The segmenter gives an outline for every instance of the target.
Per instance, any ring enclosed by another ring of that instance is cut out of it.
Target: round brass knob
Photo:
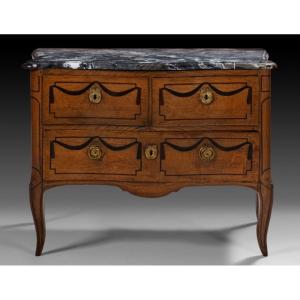
[[[102,98],[100,85],[96,83],[94,85],[90,87],[89,92],[89,101],[92,103],[97,104],[101,102]]]
[[[200,99],[202,103],[207,105],[212,103],[214,100],[214,95],[210,88],[206,87],[202,88],[201,87],[200,94]]]
[[[145,149],[145,157],[149,160],[153,160],[157,158],[158,153],[158,149],[157,145],[148,145]]]
[[[213,147],[207,145],[203,145],[199,150],[199,154],[200,158],[204,161],[210,161],[214,159],[216,155],[216,153]]]
[[[92,145],[88,147],[88,152],[87,152],[90,159],[95,160],[99,160],[104,156],[104,152],[103,151],[100,147],[101,146],[96,145]]]

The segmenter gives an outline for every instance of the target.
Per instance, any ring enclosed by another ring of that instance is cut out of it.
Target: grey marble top
[[[269,56],[267,52],[263,49],[240,49],[218,48],[203,48],[171,49],[159,48],[135,49],[131,48],[125,49],[92,49],[70,48],[41,48],[33,51],[31,60],[22,65],[26,69],[60,68],[73,69],[121,70],[189,70],[212,69],[268,69],[276,67],[275,63],[268,60]]]

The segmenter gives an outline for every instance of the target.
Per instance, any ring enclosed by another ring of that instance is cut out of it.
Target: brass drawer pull
[[[153,160],[157,158],[158,153],[158,149],[157,145],[148,145],[147,147],[146,145],[145,151],[145,155],[148,160]]]
[[[97,104],[101,102],[102,100],[101,89],[99,84],[97,83],[94,84],[94,85],[90,87],[89,92],[89,99],[91,103]]]
[[[213,147],[212,147],[208,145],[203,145],[199,150],[199,154],[200,158],[204,161],[210,161],[214,159],[216,155],[216,153]]]
[[[99,160],[104,156],[104,152],[101,148],[100,146],[96,145],[92,145],[88,147],[88,155],[90,159],[95,160]]]
[[[201,87],[200,94],[200,99],[202,103],[207,105],[212,103],[214,100],[214,95],[212,91],[209,87],[203,87],[202,89]]]

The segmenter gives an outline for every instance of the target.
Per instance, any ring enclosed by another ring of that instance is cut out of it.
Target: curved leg
[[[42,252],[45,240],[46,231],[45,228],[44,210],[43,197],[43,191],[42,184],[40,181],[40,183],[34,186],[30,186],[30,201],[31,209],[34,221],[36,232],[37,241],[36,246],[36,250],[35,254],[36,256],[40,256]]]
[[[257,232],[257,237],[259,245],[261,251],[264,256],[268,256],[267,241],[267,235],[270,218],[272,209],[273,195],[273,185],[267,186],[260,184],[258,194],[259,195],[258,200],[258,207],[257,211],[258,215]]]

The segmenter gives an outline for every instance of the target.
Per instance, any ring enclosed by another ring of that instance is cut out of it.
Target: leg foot
[[[259,245],[261,251],[264,256],[268,256],[267,241],[267,235],[270,218],[272,209],[273,195],[273,185],[266,186],[262,184],[260,184],[258,192],[258,200],[257,213],[258,217],[257,230],[257,237]]]
[[[40,183],[33,187],[30,187],[30,201],[31,209],[34,221],[36,232],[37,241],[36,246],[36,250],[35,254],[36,256],[40,256],[42,252],[45,240],[46,231],[45,228],[44,212],[43,195],[42,183]]]

